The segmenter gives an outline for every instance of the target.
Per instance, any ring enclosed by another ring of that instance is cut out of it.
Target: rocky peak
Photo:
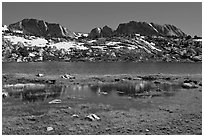
[[[144,22],[131,21],[128,23],[119,24],[118,28],[116,29],[116,33],[119,34],[133,34],[138,33],[142,35],[158,35],[158,32],[157,34],[156,30],[153,29],[148,23]]]
[[[41,36],[48,37],[46,36],[57,37],[74,37],[74,33],[69,30],[58,24],[54,23],[49,23],[42,20],[32,19],[23,19],[23,20],[13,24],[11,24],[7,27],[11,30],[19,30],[23,31],[24,34],[28,34],[37,36]]]
[[[90,32],[88,37],[91,38],[97,38],[101,37],[101,28],[95,28],[90,31],[92,32]]]
[[[113,35],[113,31],[110,27],[106,26],[102,27],[104,28],[96,28],[92,29],[90,33],[89,34],[89,38],[93,38],[106,37],[110,37]]]
[[[105,37],[109,37],[113,35],[113,31],[110,27],[106,26],[104,26],[101,31],[102,36]]]
[[[186,34],[176,27],[172,25],[166,25],[168,24],[162,25],[160,25],[152,23],[143,22],[133,21],[129,21],[131,22],[119,24],[118,28],[116,29],[116,33],[119,34],[131,34],[140,33],[138,34],[150,36],[154,35],[159,36],[157,35],[168,36],[185,36]]]
[[[178,28],[173,25],[170,24],[160,25],[153,23],[150,24],[157,30],[160,35],[167,36],[186,36],[186,34]]]

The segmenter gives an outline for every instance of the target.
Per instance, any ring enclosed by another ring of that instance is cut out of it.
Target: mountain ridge
[[[39,36],[50,37],[48,36],[55,37],[71,37],[71,38],[75,36],[73,32],[57,23],[50,23],[43,21],[45,20],[31,19],[24,19],[20,21],[9,25],[8,28],[11,30],[18,30],[23,31],[24,34],[29,34]]]
[[[148,36],[172,36],[183,37],[188,36],[182,30],[177,27],[173,25],[169,24],[160,25],[152,22],[151,23],[139,21],[130,21],[126,23],[120,23],[116,29],[117,30],[114,30],[108,26],[106,24],[103,28],[97,27],[92,29],[88,35],[89,38],[106,37],[110,37],[114,35],[127,35],[138,34]],[[80,36],[76,36],[77,32],[70,31],[70,30],[57,23],[49,23],[43,20],[35,19],[30,19],[26,18],[18,22],[10,24],[8,27],[8,29],[13,31],[16,30],[22,31],[25,34],[29,34],[38,36],[51,37],[64,37],[77,38]]]

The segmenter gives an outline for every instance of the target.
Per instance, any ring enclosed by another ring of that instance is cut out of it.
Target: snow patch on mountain
[[[8,31],[8,27],[5,25],[3,26],[2,27],[2,31]]]
[[[69,51],[72,49],[70,48],[75,48],[81,50],[87,50],[88,48],[83,45],[85,43],[79,43],[72,41],[68,42],[61,42],[49,45],[48,46],[52,47],[56,47],[58,49],[64,49]]]
[[[12,43],[14,44],[21,43],[22,43],[27,46],[34,46],[43,47],[48,44],[48,41],[46,39],[42,38],[38,38],[32,39],[32,37],[29,39],[25,39],[24,37],[16,36],[4,36],[4,38],[8,40]]]
[[[122,43],[120,42],[107,42],[106,45],[111,46]]]
[[[91,40],[89,41],[86,42],[89,43],[98,42],[95,40]]]
[[[143,42],[144,44],[145,42],[145,46],[146,45],[153,50],[157,50],[157,51],[161,52],[161,50],[156,48],[157,47],[153,47],[156,45],[152,42],[150,43],[140,38],[139,40]]]

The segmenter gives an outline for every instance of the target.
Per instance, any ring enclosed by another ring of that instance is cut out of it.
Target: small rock
[[[100,118],[95,114],[90,114],[87,116],[85,117],[91,121],[100,120]]]
[[[146,133],[147,132],[151,131],[149,129],[145,129]]]
[[[186,123],[189,123],[189,120],[185,120]]]
[[[75,131],[77,129],[73,127],[72,127],[67,130],[71,131]]]
[[[121,95],[125,94],[125,92],[119,91],[116,92]]]
[[[161,82],[159,81],[154,81],[155,84],[161,84]]]
[[[35,121],[36,120],[35,116],[31,115],[33,116],[28,116],[27,120],[28,119],[30,121]]]
[[[166,77],[165,80],[170,80],[171,78],[170,77]]]
[[[61,103],[61,100],[59,99],[55,99],[51,101],[50,100],[49,104],[54,104]]]
[[[198,88],[196,86],[189,83],[183,83],[182,87],[187,89],[194,88]]]
[[[111,130],[111,128],[105,128],[106,132],[107,131]]]
[[[75,114],[73,114],[72,117],[75,118],[79,118],[79,115]]]
[[[116,78],[115,81],[116,82],[120,81],[120,79],[118,78]]]
[[[2,92],[2,96],[4,100],[8,95],[8,92]]]
[[[99,92],[99,95],[108,95],[108,93],[106,92]]]
[[[47,80],[46,83],[51,84],[55,84],[56,82],[56,80]]]
[[[54,130],[53,127],[47,127],[47,131],[51,131]]]
[[[133,80],[142,80],[142,78],[136,77],[137,78],[133,78]]]
[[[133,129],[129,128],[127,128],[127,131],[133,131]]]
[[[43,77],[45,75],[41,73],[40,73],[35,76],[39,77]]]
[[[75,77],[68,74],[64,74],[66,75],[61,76],[61,78],[68,79],[75,79]]]
[[[142,132],[144,130],[140,129],[139,132]]]
[[[173,113],[173,111],[168,109],[167,111],[170,113]]]

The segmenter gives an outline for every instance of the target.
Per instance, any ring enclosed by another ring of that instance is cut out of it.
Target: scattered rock
[[[61,76],[61,78],[68,79],[75,79],[75,77],[68,74],[64,74],[66,75]]]
[[[4,99],[8,96],[8,92],[2,92],[2,98]]]
[[[61,103],[61,100],[59,99],[55,99],[51,101],[50,100],[49,104],[54,104]]]
[[[159,81],[154,81],[155,84],[161,84],[161,82]]]
[[[105,128],[106,131],[110,131],[112,129],[110,128]]]
[[[41,73],[40,73],[35,76],[39,77],[43,77],[45,75]]]
[[[184,83],[191,83],[194,82],[192,83],[197,84],[197,81],[189,79],[185,80],[184,79]]]
[[[158,109],[165,111],[170,112],[168,113],[173,113],[173,110],[166,108],[161,107]]]
[[[55,84],[56,82],[56,80],[47,80],[46,83],[51,84]]]
[[[171,78],[170,77],[166,77],[165,80],[171,80]]]
[[[32,115],[30,116],[29,116],[26,118],[30,121],[35,121],[36,119],[36,117]]]
[[[108,93],[106,92],[99,92],[99,95],[108,95]]]
[[[149,75],[150,76],[137,76],[140,78],[144,80],[153,81],[151,80],[156,80],[157,78],[153,76]]]
[[[143,79],[139,77],[141,76],[134,78],[132,79],[135,80],[141,80]]]
[[[95,114],[88,114],[90,115],[86,116],[86,119],[91,120],[89,121],[101,120],[100,117],[99,117]]]
[[[72,117],[75,118],[79,118],[79,115],[75,114],[73,114]]]
[[[68,130],[72,132],[76,130],[76,128],[72,127],[68,129]]]
[[[120,95],[124,95],[125,93],[126,92],[118,91],[116,92]]]
[[[47,130],[48,132],[54,130],[53,127],[47,127]]]
[[[145,129],[146,133],[147,132],[151,131],[149,129]]]
[[[120,79],[118,78],[116,78],[115,81],[116,82],[120,81]]]
[[[199,83],[199,86],[202,86],[202,83]]]
[[[196,88],[198,87],[193,84],[189,83],[184,83],[183,82],[182,87],[188,89],[192,88]]]

